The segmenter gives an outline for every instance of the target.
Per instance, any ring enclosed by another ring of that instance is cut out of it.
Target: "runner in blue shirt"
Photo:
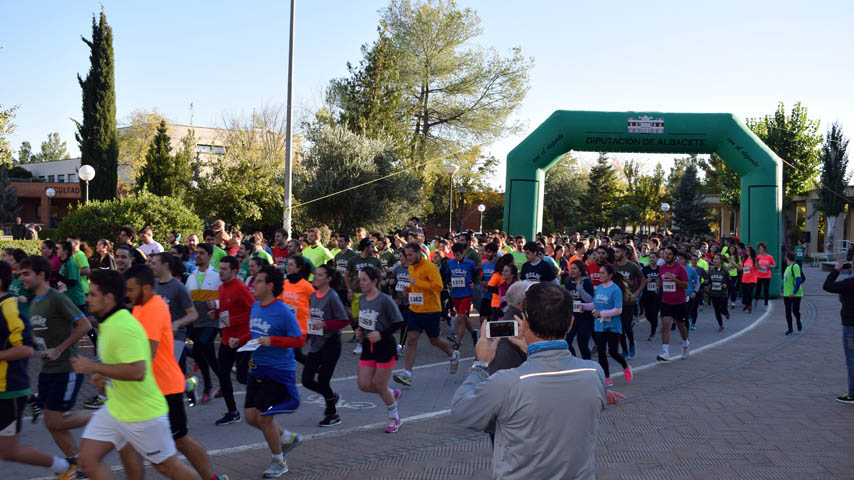
[[[498,260],[498,245],[494,243],[489,243],[484,248],[485,257],[481,265],[482,278],[481,285],[483,292],[482,298],[479,307],[480,318],[485,319],[490,318],[492,307],[492,294],[489,290],[487,285],[495,272],[495,268]]]
[[[454,307],[457,313],[455,321],[456,333],[456,339],[453,346],[454,350],[459,350],[464,338],[463,334],[465,330],[470,331],[474,344],[477,340],[477,336],[469,323],[469,314],[471,307],[472,295],[474,286],[473,281],[478,269],[472,260],[462,258],[468,246],[463,243],[455,243],[452,248],[453,258],[448,261],[448,269],[451,275],[450,294]]]
[[[600,285],[595,286],[594,301],[583,305],[584,310],[591,310],[595,319],[593,337],[597,347],[598,360],[604,371],[606,379],[606,386],[612,386],[613,383],[609,375],[609,368],[606,351],[623,367],[626,382],[630,382],[632,378],[632,370],[619,350],[619,340],[622,333],[622,328],[620,319],[626,287],[622,275],[610,264],[600,266]]]

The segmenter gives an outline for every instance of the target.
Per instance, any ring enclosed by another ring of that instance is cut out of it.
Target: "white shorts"
[[[105,405],[96,412],[88,423],[83,434],[83,438],[112,443],[118,451],[123,449],[128,443],[147,460],[154,464],[160,464],[178,453],[171,435],[170,425],[167,414],[145,421],[137,422],[122,422],[111,415],[108,409]]]

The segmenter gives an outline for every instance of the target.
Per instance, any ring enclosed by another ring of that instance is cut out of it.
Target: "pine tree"
[[[822,170],[820,178],[821,187],[818,192],[818,200],[816,207],[825,217],[827,221],[826,238],[828,256],[833,250],[837,218],[844,212],[845,206],[849,201],[844,196],[844,191],[851,176],[847,173],[848,163],[847,147],[849,142],[844,135],[841,126],[837,123],[833,123],[826,135],[822,150],[821,160],[822,164]]]
[[[701,235],[709,232],[710,209],[703,201],[703,197],[700,191],[701,184],[698,175],[697,165],[690,164],[685,169],[678,186],[673,205],[673,225],[678,228],[680,233],[684,235]]]
[[[5,165],[0,165],[0,223],[10,223],[14,222],[21,208],[16,208],[17,200],[17,189],[10,183],[9,176],[9,168]]]
[[[90,48],[90,69],[85,80],[78,75],[78,80],[82,90],[82,105],[83,117],[82,122],[76,122],[78,130],[76,137],[79,144],[82,164],[88,164],[94,167],[96,174],[89,187],[91,200],[107,200],[116,198],[118,161],[118,136],[116,128],[116,111],[114,77],[114,55],[112,45],[112,29],[107,23],[105,14],[102,9],[99,20],[96,24],[94,15],[92,21],[92,40],[82,39]]]
[[[610,211],[616,207],[615,203],[618,192],[618,182],[616,170],[611,166],[605,153],[600,153],[597,163],[590,171],[588,178],[587,191],[583,198],[583,207],[585,211],[586,221],[590,223],[591,228],[602,229],[608,227]]]
[[[171,140],[167,132],[167,127],[165,121],[161,121],[147,153],[145,163],[138,174],[135,192],[146,190],[158,196],[168,196],[181,197],[184,192],[185,184],[189,175],[189,161],[185,154],[180,153],[175,156],[171,155]],[[181,157],[181,167],[179,168],[178,157]]]

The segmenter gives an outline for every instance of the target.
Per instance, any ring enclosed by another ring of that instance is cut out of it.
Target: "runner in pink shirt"
[[[760,292],[764,291],[764,307],[768,307],[769,294],[771,275],[771,269],[777,267],[773,256],[767,253],[767,244],[764,242],[759,242],[757,245],[759,252],[756,258],[757,262],[757,278],[755,294],[755,299],[757,303],[760,298]]]
[[[688,349],[688,328],[686,323],[687,315],[687,302],[686,289],[690,283],[685,267],[676,261],[678,251],[675,246],[669,246],[662,250],[662,258],[664,262],[659,268],[659,280],[661,284],[661,306],[662,326],[661,330],[662,344],[662,350],[656,359],[660,361],[667,361],[671,359],[669,355],[670,337],[670,330],[671,324],[675,319],[682,341],[682,359],[687,359],[689,354]]]

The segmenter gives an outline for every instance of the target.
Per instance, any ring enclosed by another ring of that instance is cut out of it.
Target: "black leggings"
[[[769,298],[770,278],[758,278],[757,281],[755,293],[755,298],[757,301],[761,298],[760,293],[764,290],[764,305],[767,306]]]
[[[633,347],[635,344],[632,323],[635,307],[634,303],[623,307],[622,312],[620,316],[622,329],[623,333],[620,337],[620,344],[624,353],[629,353],[629,347]],[[628,346],[627,343],[627,338],[628,340]]]
[[[786,318],[788,329],[792,330],[792,316],[793,313],[798,325],[800,326],[801,322],[800,305],[802,297],[784,297],[784,302]]]
[[[593,338],[597,347],[598,360],[605,373],[606,378],[610,376],[609,370],[609,366],[606,354],[606,345],[608,353],[621,365],[624,370],[628,365],[624,357],[619,352],[619,340],[621,335],[611,331],[605,331],[603,332],[593,332]]]
[[[748,283],[742,282],[742,302],[743,306],[748,307],[752,305],[753,296],[752,296],[755,283]]]
[[[578,314],[575,318],[573,325],[566,337],[569,348],[572,354],[577,355],[572,345],[575,338],[579,349],[582,359],[589,360],[592,358],[591,352],[589,346],[589,341],[591,337],[593,329],[593,317],[589,314]]]
[[[645,293],[644,298],[649,298],[643,301],[643,305],[645,317],[650,324],[650,338],[655,335],[658,325],[658,319],[660,307],[660,303],[657,295],[654,291],[650,293]]]
[[[691,321],[691,325],[696,325],[698,317],[698,309],[702,300],[703,291],[699,291],[695,293],[695,299],[690,299],[687,305],[688,311],[688,317]]]
[[[224,344],[220,344],[218,352],[218,366],[216,372],[220,385],[220,391],[226,403],[229,412],[236,412],[237,408],[233,393],[233,387],[231,379],[231,372],[235,362],[237,365],[237,377],[239,382],[243,379],[242,383],[246,383],[246,378],[248,375],[248,363],[249,357],[246,352],[238,352],[236,348],[232,348]]]
[[[334,393],[330,386],[330,382],[341,353],[341,343],[339,338],[336,336],[326,340],[323,346],[319,351],[311,352],[307,354],[301,379],[303,386],[322,395],[327,404],[327,410],[329,410],[331,400],[331,410],[327,414],[335,413],[334,402]]]
[[[218,329],[214,327],[194,327],[191,329],[190,336],[193,341],[192,354],[193,359],[198,365],[204,381],[204,392],[207,393],[212,389],[210,369],[216,369],[217,365],[216,356],[214,346],[214,340],[217,334]]]
[[[732,276],[727,286],[729,295],[730,303],[734,304],[738,294],[739,280],[737,276]]]
[[[723,326],[722,318],[728,316],[727,301],[727,297],[722,297],[712,296],[711,301],[713,306],[716,319],[719,326]]]

